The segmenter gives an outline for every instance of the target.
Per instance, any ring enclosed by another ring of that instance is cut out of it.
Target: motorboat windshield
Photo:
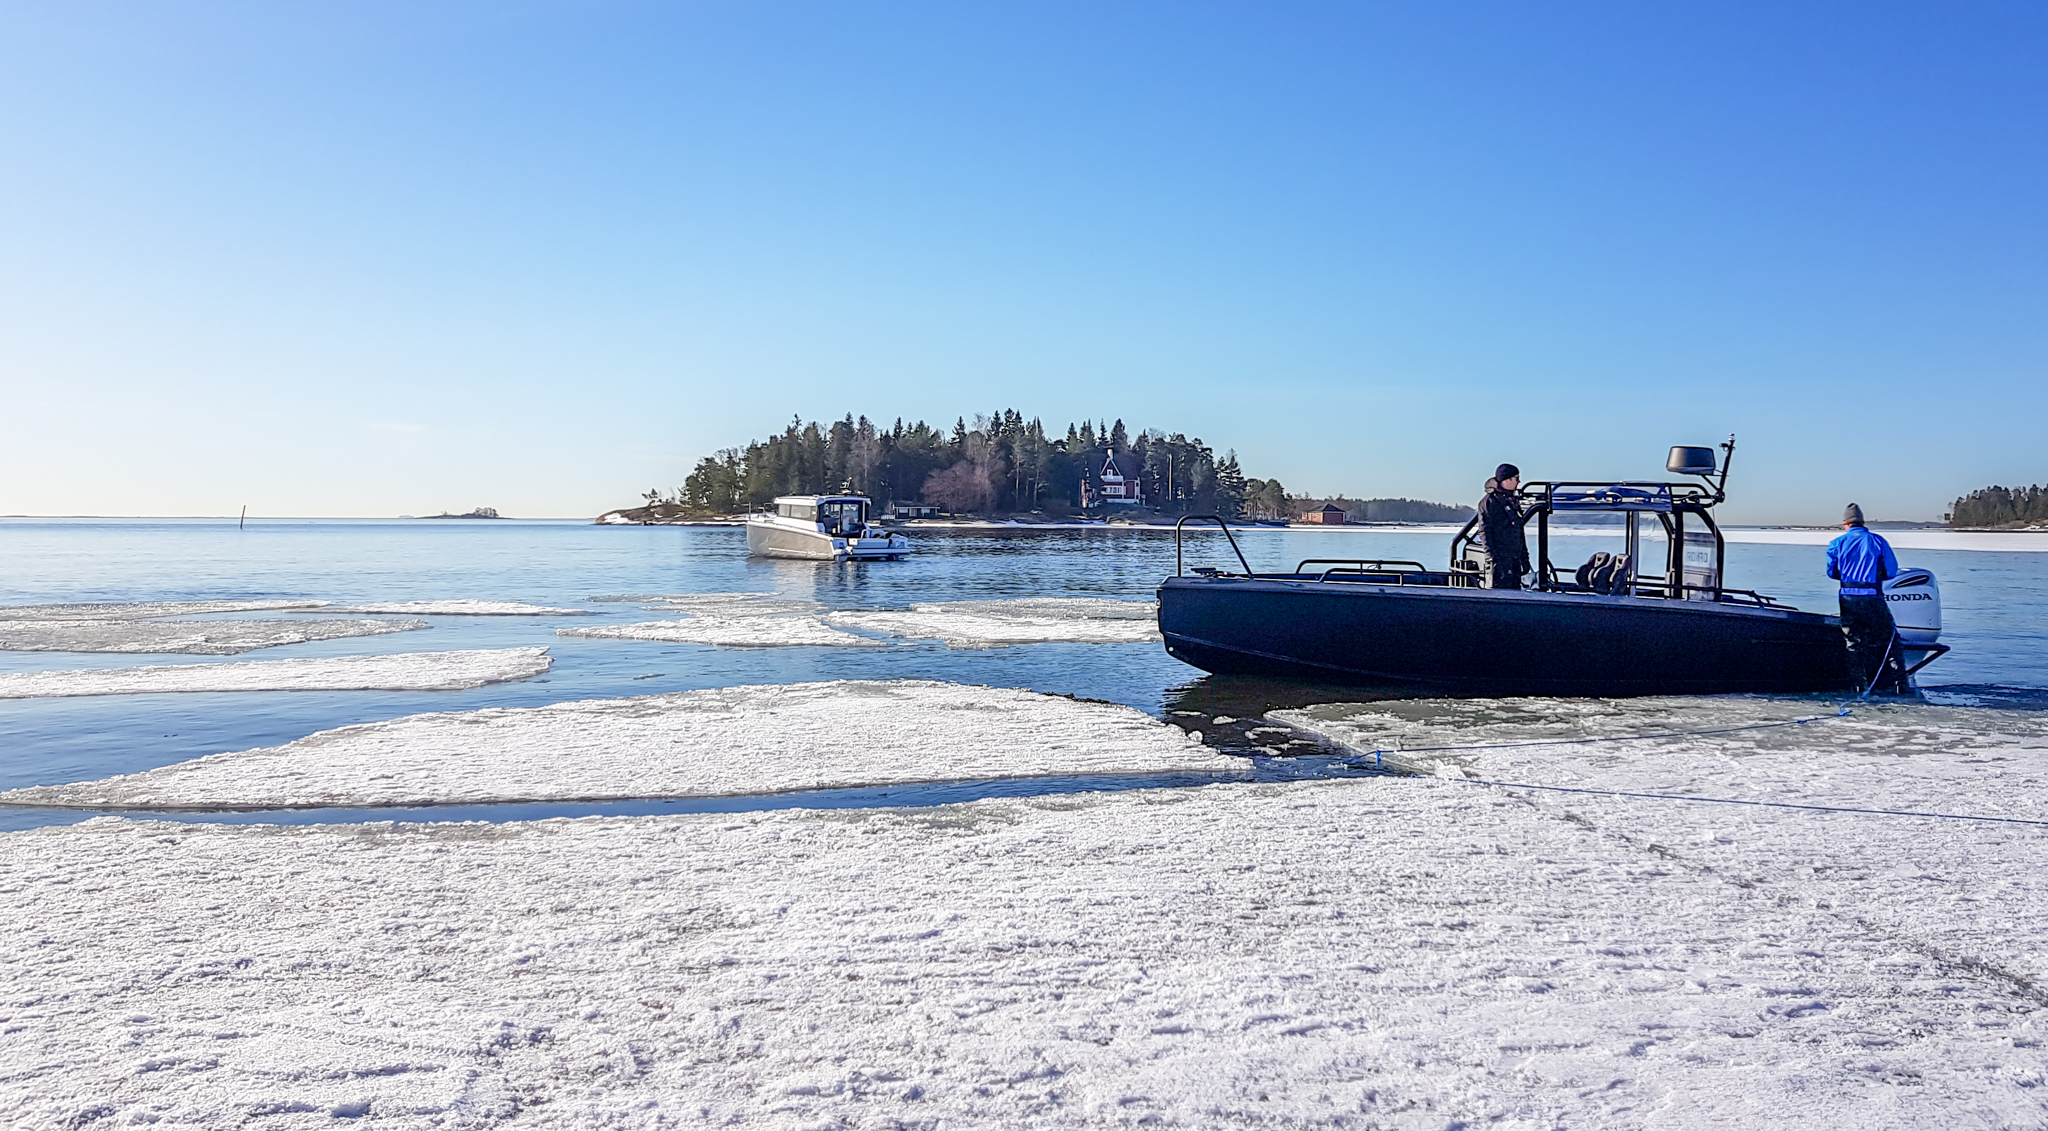
[[[825,533],[840,537],[857,535],[867,527],[866,519],[869,502],[863,498],[825,498],[817,503],[818,519]]]

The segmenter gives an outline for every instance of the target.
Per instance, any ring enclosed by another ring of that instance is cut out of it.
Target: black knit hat
[[[1503,463],[1498,466],[1494,476],[1497,480],[1504,481],[1511,478],[1520,478],[1520,471],[1516,466],[1510,463]]]

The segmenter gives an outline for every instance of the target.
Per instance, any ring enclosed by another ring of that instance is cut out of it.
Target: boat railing
[[[1186,525],[1191,522],[1213,522],[1224,533],[1243,568],[1245,577],[1255,576],[1234,537],[1225,519],[1218,515],[1190,515],[1180,518],[1175,525],[1176,547],[1176,577],[1184,575],[1183,558],[1183,536]]]
[[[1425,573],[1429,572],[1422,563],[1409,560],[1375,559],[1343,559],[1314,558],[1302,560],[1292,572],[1296,574],[1306,573],[1309,565],[1350,566],[1364,570],[1380,572],[1399,572],[1393,567],[1411,567],[1405,572]]]

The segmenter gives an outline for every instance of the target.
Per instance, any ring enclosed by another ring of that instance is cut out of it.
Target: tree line
[[[1384,523],[1429,523],[1464,522],[1474,514],[1473,507],[1402,498],[1382,498],[1359,500],[1338,496],[1330,498],[1298,498],[1293,501],[1296,513],[1319,510],[1323,505],[1334,505],[1345,511],[1348,521]]]
[[[829,494],[848,489],[883,503],[921,504],[956,513],[1023,512],[1070,513],[1101,497],[1101,473],[1110,454],[1139,481],[1145,504],[1164,513],[1214,513],[1229,517],[1287,517],[1293,504],[1278,480],[1246,477],[1233,450],[1219,456],[1199,438],[1152,429],[1130,431],[1122,421],[1070,423],[1064,436],[1048,433],[1039,419],[1006,409],[968,422],[960,417],[950,430],[899,420],[887,428],[851,414],[827,425],[794,418],[781,433],[702,458],[677,492],[646,492],[650,506],[680,506],[694,511],[733,515],[760,507],[781,495]]]
[[[1953,526],[1985,527],[2048,522],[2048,488],[2041,485],[2010,488],[1995,485],[1974,491],[1955,501],[1946,521]]]

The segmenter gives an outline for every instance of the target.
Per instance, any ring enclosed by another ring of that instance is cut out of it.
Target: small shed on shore
[[[1345,525],[1348,521],[1348,513],[1345,509],[1334,504],[1325,504],[1319,509],[1305,513],[1300,520],[1306,523],[1329,525]]]

